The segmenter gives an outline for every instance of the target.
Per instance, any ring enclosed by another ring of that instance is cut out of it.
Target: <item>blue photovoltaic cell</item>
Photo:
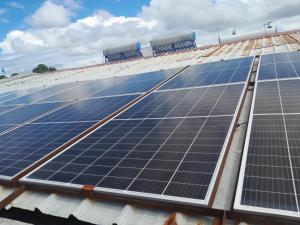
[[[1,115],[0,118],[0,124],[18,124],[23,123],[40,115],[56,108],[64,104],[65,103],[44,103],[42,104],[37,104],[27,105],[8,112]]]
[[[276,79],[276,69],[275,64],[266,64],[264,65],[260,65],[259,74],[259,79],[263,80],[268,79]]]
[[[282,113],[289,113],[296,113],[300,112],[300,88],[299,90],[300,84],[300,79],[294,79],[292,80],[273,81],[265,82],[259,82],[257,87],[255,104],[254,111],[255,114],[261,114]],[[280,108],[282,103],[282,109]],[[281,93],[281,99],[280,97]],[[280,94],[279,93],[280,90]]]
[[[298,52],[291,52],[287,53],[278,53],[274,54],[262,55],[260,65],[259,73],[258,78],[259,80],[276,79],[284,78],[299,77],[300,75],[300,53]]]
[[[61,109],[49,114],[48,115],[37,120],[36,122],[63,122],[86,121],[98,121],[103,119],[108,116],[115,111],[124,106],[140,95],[125,95],[127,96],[122,96],[99,98],[93,98],[80,100],[73,103]]]
[[[0,104],[3,105],[4,105],[5,102],[22,96],[30,94],[39,90],[41,89],[39,88],[35,88],[31,89],[25,90],[14,91],[8,92],[6,95],[5,93],[0,96]]]
[[[18,107],[16,106],[0,106],[0,114],[2,114],[10,110],[13,110],[11,109]]]
[[[133,93],[137,93],[146,92],[148,91],[157,85],[161,82],[167,79],[178,71],[178,69],[171,69],[173,70],[168,70],[152,72],[141,74],[139,74],[128,79],[112,87],[96,93],[96,94],[92,95],[92,97],[97,97],[106,96],[117,95]]]
[[[80,84],[76,83],[68,83],[66,84],[62,84],[46,88],[24,96],[10,100],[2,103],[2,105],[7,105],[24,104],[28,104],[33,103],[57,93],[58,92],[63,91],[70,88]]]
[[[168,78],[173,75],[178,71],[180,70],[180,68],[176,68],[174,69],[170,69],[157,71],[144,73],[138,74],[133,76],[129,76],[127,81],[131,83],[132,82],[141,82],[149,80],[163,80]]]
[[[62,123],[28,124],[0,136],[0,175],[10,177],[14,176],[46,155],[60,146],[73,138],[91,126],[93,124],[88,122],[82,123],[75,123]]]
[[[139,118],[153,118],[174,117],[197,116],[208,116],[209,114],[216,115],[232,115],[238,102],[244,86],[244,84],[235,84],[237,85],[219,86],[207,88],[202,88],[188,89],[158,92],[153,93],[149,96],[133,106],[129,109],[117,117],[118,119]],[[214,111],[210,111],[214,108]]]
[[[190,87],[202,86],[219,84],[223,84],[237,82],[243,82],[247,80],[252,63],[254,57],[249,57],[245,58],[231,60],[196,65],[192,66],[164,85],[160,88],[161,90],[168,89],[172,89]]]
[[[14,97],[15,96],[14,92],[8,92],[4,93],[1,93],[0,96],[0,102],[6,101]]]
[[[85,98],[90,96],[94,93],[108,88],[120,82],[126,78],[124,77],[120,77],[118,78],[113,78],[94,80],[85,82],[82,84],[71,89],[65,90],[67,91],[60,92],[42,100],[38,102],[43,102],[64,101],[68,101],[72,100]]]

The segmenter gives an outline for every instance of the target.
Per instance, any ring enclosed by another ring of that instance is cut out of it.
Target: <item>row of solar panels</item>
[[[21,181],[55,186],[81,188],[85,185],[93,185],[96,192],[114,193],[122,195],[130,195],[154,199],[198,204],[207,206],[216,183],[216,178],[221,171],[221,166],[227,147],[247,85],[253,58],[247,57],[238,59],[192,66],[173,77],[177,70],[159,72],[126,77],[100,89],[96,87],[87,95],[76,96],[81,85],[92,85],[88,82],[74,87],[45,98],[47,103],[29,104],[1,115],[5,122],[0,122],[0,126],[5,130],[0,137],[0,177],[9,180],[16,177],[25,170],[54,151],[72,140],[87,129],[110,115],[117,110],[129,104],[161,82],[171,78],[165,84],[134,104],[126,110],[77,140],[52,159],[43,164],[25,177]],[[298,107],[297,88],[298,78],[289,78],[267,81],[259,71],[254,97],[235,204],[235,209],[260,212],[263,208],[265,213],[283,214],[298,217],[297,182],[297,153],[297,129],[300,124],[297,118]],[[299,53],[288,53],[289,60],[283,63],[293,63],[300,61]],[[287,57],[282,54],[272,56],[274,65],[280,63],[276,59]],[[18,128],[8,131],[6,126],[22,124]],[[263,63],[270,55],[262,57],[260,68],[267,63]],[[50,104],[54,106],[45,106],[44,112],[40,107],[44,104]],[[81,100],[69,99],[73,94]],[[298,77],[300,71],[293,67]],[[25,103],[31,102],[24,95]],[[36,111],[32,109],[38,104]],[[280,77],[278,72],[275,77]],[[95,80],[92,84],[97,85]]]
[[[268,213],[288,217],[300,218],[299,206],[300,194],[300,96],[300,52],[292,52],[288,53],[272,54],[262,56],[258,73],[257,82],[255,87],[243,156],[236,197],[235,202],[235,209],[246,211],[253,211],[257,213]]]
[[[196,202],[207,205],[224,153],[229,136],[241,97],[244,91],[253,59],[250,57],[216,63],[197,65],[186,69],[157,90],[137,103],[67,149],[26,178],[29,181],[80,187],[84,185],[93,185],[100,190],[104,189],[112,192],[122,190],[128,194],[149,195],[155,198]],[[174,75],[179,70],[168,70],[117,79],[118,78],[81,83],[72,88],[61,90],[57,87],[41,90],[25,96],[6,101],[1,105],[26,104],[3,115],[1,123],[4,131],[0,137],[0,177],[9,180],[16,177],[49,154],[72,140],[87,129],[136,99],[144,93]],[[14,126],[13,130],[7,131],[7,126]],[[47,97],[50,93],[49,89],[55,89],[54,93]]]

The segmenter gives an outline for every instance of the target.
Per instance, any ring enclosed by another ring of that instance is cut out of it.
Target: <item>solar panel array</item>
[[[8,105],[21,103],[26,104],[9,112],[2,114],[0,118],[0,152],[0,177],[4,179],[11,179],[29,166],[41,159],[54,150],[71,140],[96,123],[107,117],[139,96],[144,92],[136,94],[137,86],[151,81],[151,84],[142,90],[147,91],[172,75],[178,70],[174,70],[155,72],[146,74],[142,74],[118,78],[105,79],[93,81],[60,85],[52,87],[6,102]],[[114,95],[102,97],[88,97],[98,92],[108,90],[112,87],[118,87],[122,82],[126,84],[136,83],[137,84],[125,89],[118,88],[118,95]],[[17,125],[18,127],[7,132],[7,129]],[[74,99],[81,98],[78,100]]]
[[[238,60],[219,62],[221,66],[238,62],[235,69],[240,71],[238,76],[244,78],[238,82],[229,82],[234,75],[234,73],[227,79],[228,83],[224,85],[217,85],[190,87],[182,83],[174,89],[169,89],[171,83],[177,80],[177,77],[167,83],[159,90],[152,93],[124,112],[70,147],[26,177],[23,181],[68,187],[72,186],[80,188],[84,185],[94,185],[96,191],[153,198],[161,200],[178,201],[207,205],[218,173],[233,126],[246,86],[246,82],[249,76],[250,66],[245,66],[246,70],[239,70],[240,66],[254,60],[247,58]],[[221,68],[218,63],[213,63],[214,66]],[[183,79],[190,74],[180,75]]]
[[[259,68],[258,81],[255,88],[254,96],[248,128],[237,192],[235,203],[235,209],[251,212],[275,214],[294,217],[299,217],[300,175],[299,149],[300,125],[300,83],[299,72],[300,52],[288,53],[274,54],[262,56],[262,60]],[[266,65],[275,69],[269,73],[266,73]]]

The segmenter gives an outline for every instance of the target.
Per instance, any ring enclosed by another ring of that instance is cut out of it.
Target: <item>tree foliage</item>
[[[36,66],[32,71],[32,72],[37,73],[43,73],[48,71],[48,67],[44,64],[40,64]]]
[[[49,71],[51,71],[49,72],[56,71],[56,68],[52,67],[48,67],[48,66],[44,64],[40,64],[36,66],[32,71],[34,73],[44,73]]]

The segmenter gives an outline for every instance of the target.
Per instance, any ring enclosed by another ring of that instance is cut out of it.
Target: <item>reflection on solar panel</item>
[[[245,91],[246,86],[245,82],[235,84],[175,90],[167,90],[154,92],[125,112],[90,134],[29,175],[24,180],[28,182],[37,182],[49,184],[74,186],[79,188],[83,185],[94,185],[96,191],[115,193],[123,195],[130,195],[175,201],[179,201],[207,205],[219,170],[241,101],[241,97]]]
[[[34,92],[30,94],[26,95],[10,100],[3,102],[2,105],[9,105],[24,104],[28,104],[39,101],[40,100],[50,96],[51,95],[55,94],[58,92],[63,91],[67,89],[72,88],[77,85],[80,85],[76,83],[65,83],[67,84],[62,84],[50,87],[40,90]]]
[[[95,80],[84,82],[80,85],[62,92],[57,93],[47,98],[43,99],[38,102],[44,102],[63,101],[68,101],[85,98],[91,96],[93,93],[98,92],[101,90],[106,89],[122,81],[125,78],[121,77],[123,78],[112,78]]]
[[[244,58],[230,60],[210,63],[200,64],[192,66],[183,72],[178,76],[174,79],[167,83],[162,87],[160,88],[161,90],[166,89],[173,89],[185,87],[190,87],[211,85],[222,84],[237,82],[245,82],[248,76],[249,70],[252,64],[253,57],[248,57]]]
[[[17,107],[15,106],[3,106],[1,107],[0,105],[0,114],[2,114],[6,112],[15,108]]]
[[[157,85],[161,82],[167,79],[177,72],[179,70],[177,69],[171,69],[169,70],[159,71],[140,74],[136,75],[137,76],[132,76],[127,80],[120,83],[112,87],[102,91],[96,93],[91,97],[95,97],[108,96],[126,94],[132,93],[136,93],[147,92],[148,91]]]
[[[39,88],[35,88],[26,90],[13,91],[1,94],[0,97],[0,104],[3,105],[6,101],[10,100],[26,95],[30,94],[39,90],[41,89]]]
[[[125,95],[123,96],[110,97],[98,98],[93,98],[80,100],[73,103],[61,109],[49,114],[48,115],[37,120],[36,122],[71,122],[78,121],[76,122],[83,121],[98,121],[103,119],[118,109],[127,104],[140,95]]]
[[[258,80],[276,79],[294,77],[300,77],[300,52],[290,52],[286,53],[282,53],[263,55],[261,59]]]
[[[254,96],[243,157],[236,198],[235,203],[235,209],[249,212],[253,212],[275,214],[294,217],[299,217],[300,175],[299,149],[300,121],[300,107],[299,88],[300,82],[299,78],[290,78],[285,80],[262,81],[258,82],[255,88]],[[267,62],[267,60],[287,60],[286,54],[270,58],[263,58],[263,62]]]
[[[14,110],[1,115],[0,119],[0,123],[1,125],[8,124],[20,124],[25,122],[40,115],[56,108],[64,104],[62,103],[45,103],[41,104],[37,104],[27,105],[23,107],[18,108]]]

